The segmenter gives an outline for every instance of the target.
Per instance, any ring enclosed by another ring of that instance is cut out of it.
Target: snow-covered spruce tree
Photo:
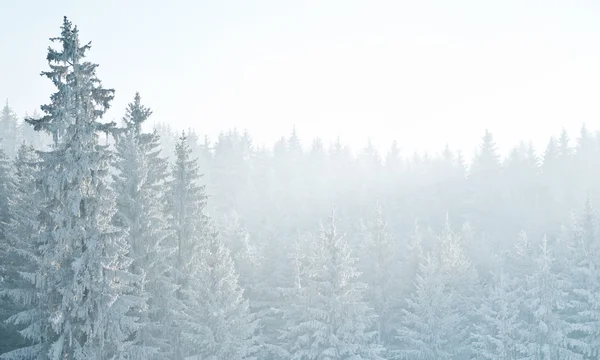
[[[475,291],[476,274],[463,253],[460,237],[450,229],[448,220],[446,226],[438,238],[438,247],[424,257],[420,265],[420,270],[416,278],[414,293],[406,301],[406,308],[402,310],[397,339],[398,357],[404,359],[462,359],[467,358],[470,328],[474,320],[473,307],[473,299]]]
[[[5,241],[7,232],[7,226],[10,222],[10,217],[9,202],[13,192],[12,181],[12,169],[10,161],[5,152],[0,147],[0,241]]]
[[[478,285],[478,274],[474,267],[464,252],[464,248],[463,239],[461,234],[452,230],[448,216],[446,214],[446,224],[439,238],[440,244],[440,252],[439,256],[442,276],[444,276],[449,291],[453,292],[453,305],[460,315],[461,314],[462,321],[459,327],[454,331],[455,350],[454,348],[455,357],[461,359],[467,356],[469,350],[470,336],[472,324],[476,321],[476,317],[475,309],[477,305],[477,299],[481,298],[482,294]]]
[[[243,296],[243,290],[237,283],[238,276],[231,256],[221,237],[210,221],[200,242],[192,251],[192,264],[189,282],[191,286],[183,287],[182,294],[189,321],[183,334],[186,341],[191,346],[189,354],[185,359],[194,360],[231,360],[256,359],[254,355],[257,349],[257,340],[255,336],[257,322],[249,310],[248,302]]]
[[[400,305],[401,288],[400,283],[401,278],[397,275],[402,271],[399,260],[399,252],[396,246],[398,242],[394,241],[388,231],[381,206],[378,204],[375,209],[373,218],[363,228],[363,240],[361,244],[360,268],[362,275],[362,279],[368,286],[366,291],[365,298],[378,316],[378,329],[383,343],[387,344],[393,340],[395,330],[398,326],[393,324]]]
[[[414,228],[412,232],[409,235],[399,260],[402,269],[401,273],[396,275],[400,278],[400,283],[401,287],[400,294],[403,299],[407,298],[412,294],[415,289],[415,283],[416,275],[419,273],[421,265],[425,255],[422,242],[423,242],[423,232],[420,227],[418,222],[415,221]]]
[[[196,285],[192,279],[191,274],[195,272],[194,268],[200,266],[197,254],[203,235],[207,228],[209,219],[204,212],[207,198],[205,191],[205,186],[199,183],[201,177],[196,160],[191,158],[191,150],[186,136],[183,132],[175,148],[175,161],[172,167],[171,179],[169,183],[168,198],[168,205],[170,228],[174,233],[176,250],[174,258],[173,269],[174,282],[178,287],[176,295],[179,305],[170,341],[174,351],[169,358],[182,359],[192,354],[193,346],[181,335],[197,323],[196,314],[200,306],[200,300],[196,298],[186,301],[191,291],[196,290]]]
[[[556,272],[555,259],[545,237],[544,237],[534,260],[533,273],[526,276],[526,290],[524,294],[524,308],[527,320],[525,327],[525,340],[528,344],[525,352],[528,359],[539,360],[575,360],[582,359],[581,355],[575,352],[570,348],[568,335],[574,330],[573,325],[567,322],[563,312],[567,306],[567,294],[563,275]]]
[[[259,253],[257,245],[250,242],[250,235],[246,228],[241,224],[238,213],[233,210],[222,216],[219,226],[226,246],[229,248],[237,270],[240,274],[240,285],[247,285],[253,280],[248,278],[246,284],[242,280],[244,276],[252,276],[258,267],[259,259]]]
[[[251,240],[248,230],[241,224],[236,211],[231,211],[222,218],[221,233],[226,247],[230,250],[237,274],[239,274],[238,283],[244,291],[244,297],[248,300],[250,312],[254,314],[260,321],[257,331],[257,341],[259,349],[256,355],[258,359],[269,360],[270,344],[269,338],[276,338],[268,334],[276,332],[278,328],[271,326],[270,322],[277,311],[273,309],[273,303],[270,301],[273,293],[278,291],[272,287],[269,281],[273,277],[273,273],[265,275],[262,271],[266,258],[263,252],[264,244],[258,244]]]
[[[302,300],[304,288],[307,283],[306,269],[308,264],[307,251],[314,243],[314,234],[306,233],[290,238],[286,238],[278,244],[271,243],[263,247],[267,256],[264,255],[259,278],[259,285],[255,288],[260,295],[256,313],[261,322],[260,333],[260,351],[257,358],[268,360],[288,360],[290,355],[286,349],[289,341],[286,337],[287,330],[285,325],[300,317],[303,302]]]
[[[5,105],[0,112],[0,138],[2,138],[2,142],[0,144],[0,148],[4,149],[5,154],[9,159],[13,159],[19,147],[19,140],[21,137],[19,133],[19,129],[17,117],[13,110],[10,107],[7,99]]]
[[[140,94],[136,93],[134,101],[128,105],[123,121],[125,125],[116,140],[116,157],[115,166],[117,173],[114,177],[114,186],[117,196],[117,211],[113,219],[116,226],[127,230],[127,240],[129,247],[129,257],[133,260],[129,270],[140,277],[140,281],[135,283],[134,294],[144,299],[143,307],[133,310],[132,314],[140,318],[140,322],[143,327],[135,334],[135,345],[139,354],[145,354],[143,359],[163,359],[172,353],[171,345],[168,340],[172,325],[176,300],[175,297],[176,285],[169,277],[172,266],[173,244],[169,243],[171,232],[165,215],[166,201],[166,180],[168,173],[168,163],[161,155],[159,139],[155,131],[151,133],[142,133],[142,126],[151,114],[151,110],[142,105]]]
[[[255,284],[250,288],[254,295],[249,294],[251,309],[260,320],[259,333],[258,337],[260,349],[257,358],[263,360],[286,360],[288,356],[284,348],[285,341],[280,338],[285,322],[284,315],[288,313],[289,307],[295,297],[297,288],[300,283],[300,273],[304,264],[305,253],[302,247],[304,238],[298,237],[279,237],[271,231],[265,231],[260,235],[262,240],[258,247],[260,260]]]
[[[494,275],[492,284],[477,310],[478,318],[471,337],[471,353],[477,358],[492,360],[510,360],[525,359],[526,344],[523,340],[523,324],[520,318],[520,311],[522,304],[522,299],[517,282],[505,273],[501,272]]]
[[[415,281],[416,290],[407,301],[407,308],[402,310],[401,324],[398,330],[398,341],[400,350],[396,352],[397,358],[409,360],[417,359],[432,360],[440,360],[453,359],[453,351],[454,347],[453,334],[461,322],[461,317],[452,304],[453,300],[452,293],[447,290],[443,279],[439,276],[440,266],[438,260],[430,255],[426,255],[420,265],[420,271]]]
[[[26,280],[34,274],[38,260],[35,244],[32,240],[38,226],[36,215],[39,211],[40,195],[36,179],[36,166],[40,160],[32,147],[22,144],[14,161],[14,174],[11,195],[9,200],[10,220],[6,225],[6,239],[0,251],[4,251],[0,266],[5,278],[2,284],[2,294],[12,301],[10,307],[1,306],[4,309],[21,310],[10,315],[15,315],[35,304],[36,290],[32,283]],[[8,322],[21,329],[18,317],[10,317]],[[23,338],[28,339],[31,326],[22,330]],[[22,342],[16,344],[23,346]]]
[[[190,159],[191,151],[184,134],[176,146],[176,160],[173,170],[170,194],[170,207],[172,214],[172,227],[175,231],[178,246],[176,268],[177,282],[180,286],[177,295],[183,306],[180,312],[177,337],[178,351],[175,358],[217,360],[215,359],[233,360],[249,358],[253,345],[254,322],[248,311],[248,305],[242,296],[243,292],[237,283],[237,276],[234,265],[229,253],[204,210],[207,201],[203,185],[198,184],[201,176],[195,159]]]
[[[596,359],[600,354],[600,259],[600,239],[598,229],[597,217],[589,199],[587,200],[583,215],[574,219],[571,230],[563,232],[563,237],[569,237],[563,242],[568,242],[568,248],[562,247],[554,251],[560,251],[561,257],[557,259],[561,266],[556,270],[563,273],[563,288],[568,294],[567,300],[569,305],[561,312],[561,316],[566,318],[572,326],[569,336],[569,345],[587,359]]]
[[[289,355],[288,359],[297,360],[338,360],[347,359],[382,360],[386,349],[377,343],[379,337],[376,328],[377,317],[368,306],[364,299],[365,284],[358,281],[359,274],[355,266],[355,260],[351,255],[347,244],[343,237],[337,234],[335,219],[331,214],[327,227],[322,226],[320,236],[314,239],[306,271],[306,285],[300,289],[293,305],[293,309],[287,317],[288,321],[284,335]]]
[[[232,211],[223,217],[220,227],[223,240],[225,245],[229,250],[235,266],[236,273],[239,273],[238,283],[244,290],[244,294],[250,303],[250,308],[256,313],[262,309],[261,280],[259,274],[261,263],[260,253],[257,244],[251,243],[250,235],[246,229],[240,222],[237,212]]]
[[[114,194],[107,188],[108,166],[111,155],[107,148],[99,144],[100,132],[111,133],[115,124],[99,122],[113,97],[113,90],[104,89],[96,75],[97,65],[83,60],[91,44],[80,45],[78,28],[65,18],[60,36],[52,39],[63,47],[59,51],[50,47],[47,58],[51,70],[41,73],[52,81],[58,91],[51,96],[51,104],[41,106],[45,114],[41,119],[26,119],[36,130],[50,133],[54,143],[49,151],[41,151],[42,166],[37,176],[45,198],[40,211],[40,224],[34,240],[39,246],[39,261],[37,270],[33,277],[28,277],[35,285],[38,291],[37,303],[16,317],[25,326],[41,321],[27,332],[32,345],[6,354],[4,359],[69,359],[78,360],[123,358],[127,356],[130,344],[127,340],[137,328],[135,319],[125,315],[137,300],[131,296],[122,296],[135,278],[127,271],[130,261],[126,256],[127,245],[124,235],[110,224],[115,211]],[[40,318],[30,316],[35,310]]]
[[[21,345],[22,340],[16,330],[14,325],[5,323],[5,321],[20,310],[20,302],[16,301],[12,301],[4,296],[11,289],[15,288],[18,281],[18,275],[20,260],[16,255],[13,246],[10,227],[15,218],[14,209],[12,204],[15,199],[15,192],[13,174],[13,169],[1,146],[0,149],[0,354],[14,349],[16,345]]]

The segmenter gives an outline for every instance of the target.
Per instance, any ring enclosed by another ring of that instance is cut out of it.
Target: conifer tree
[[[568,335],[573,331],[573,327],[567,320],[563,312],[567,306],[567,292],[561,275],[556,273],[555,258],[549,246],[545,236],[533,261],[533,272],[526,276],[526,289],[524,293],[524,310],[527,315],[526,333],[525,341],[527,345],[525,353],[528,358],[539,360],[561,360],[565,359],[574,360],[581,359],[581,355],[575,352],[570,346]]]
[[[12,181],[12,169],[10,161],[5,152],[0,147],[0,241],[4,241],[7,236],[7,226],[10,222],[10,209],[9,202],[13,192]]]
[[[335,220],[332,214],[327,227],[323,226],[319,237],[315,239],[307,267],[306,285],[299,293],[294,304],[294,309],[288,317],[289,321],[284,336],[287,343],[288,358],[294,360],[306,360],[329,359],[336,360],[349,359],[382,360],[385,355],[383,347],[378,344],[378,332],[374,330],[377,317],[364,301],[365,284],[357,280],[359,274],[355,266],[355,260],[351,255],[347,244],[343,237],[337,234]]]
[[[397,333],[397,355],[403,359],[462,359],[468,357],[468,348],[470,328],[474,318],[472,311],[475,280],[476,275],[462,250],[462,246],[459,236],[452,231],[447,221],[444,229],[438,238],[437,248],[423,257],[416,278],[414,291],[406,301],[406,308],[402,310],[400,324]]]
[[[58,89],[52,96],[50,104],[41,106],[45,114],[41,119],[26,119],[35,129],[51,134],[53,141],[51,150],[39,152],[43,167],[37,175],[44,198],[40,214],[40,224],[33,240],[38,245],[39,259],[35,275],[26,278],[33,283],[38,291],[37,303],[16,316],[16,320],[30,327],[26,334],[32,345],[3,355],[8,359],[35,358],[84,360],[88,359],[125,358],[129,352],[130,344],[127,340],[137,328],[135,319],[125,315],[137,301],[133,296],[122,296],[135,278],[128,271],[127,245],[124,234],[110,224],[115,211],[114,196],[107,187],[108,166],[111,154],[106,147],[99,144],[100,133],[112,133],[115,123],[102,123],[100,119],[109,106],[113,96],[113,90],[104,89],[96,75],[97,65],[84,60],[91,44],[80,44],[78,30],[65,16],[60,37],[51,39],[63,47],[58,50],[50,48],[47,57],[51,71],[42,72]]]
[[[204,185],[199,184],[200,176],[196,159],[189,158],[191,152],[184,133],[176,147],[176,161],[173,168],[170,196],[170,206],[172,214],[172,227],[175,231],[177,242],[177,258],[176,267],[177,281],[180,288],[177,293],[182,306],[180,315],[177,344],[181,347],[176,352],[178,358],[197,359],[229,359],[233,360],[250,358],[254,350],[254,339],[255,323],[248,310],[248,302],[243,297],[243,291],[238,284],[238,276],[228,249],[224,245],[223,240],[204,211],[207,197],[204,193]]]
[[[13,110],[10,107],[7,99],[6,102],[0,113],[0,137],[2,141],[0,145],[4,150],[5,154],[9,159],[13,159],[17,152],[18,148],[19,140],[21,137],[19,133],[19,129],[17,117]]]
[[[378,316],[378,331],[384,344],[388,343],[392,340],[395,329],[394,321],[400,305],[400,293],[399,274],[401,269],[398,265],[399,252],[395,245],[398,244],[392,238],[387,229],[387,224],[384,219],[381,205],[377,204],[373,217],[363,229],[364,239],[361,243],[361,269],[363,281],[368,285],[365,298]]]
[[[501,183],[502,170],[499,156],[493,136],[487,129],[482,139],[482,142],[474,158],[469,170],[468,180],[469,192],[466,199],[466,210],[469,215],[469,219],[477,230],[484,232],[494,248],[501,250],[502,243],[500,241],[505,234],[500,232],[506,229],[500,226],[500,211],[504,208],[500,205],[503,198]]]
[[[236,271],[239,275],[238,281],[250,303],[251,308],[256,305],[256,301],[260,301],[260,294],[256,292],[261,291],[257,287],[259,281],[258,276],[261,261],[258,248],[250,239],[250,234],[240,222],[237,212],[232,211],[223,218],[221,228],[221,235],[225,245],[229,250],[235,266]]]
[[[425,359],[434,360],[454,359],[454,351],[456,346],[454,333],[461,322],[461,315],[453,305],[453,294],[446,290],[446,285],[439,276],[440,268],[439,261],[430,255],[425,255],[415,282],[416,289],[407,301],[407,307],[402,310],[401,324],[397,331],[398,349],[396,353],[398,358],[409,360]]]
[[[18,271],[20,270],[20,259],[16,253],[16,249],[13,243],[15,239],[12,235],[11,226],[17,217],[15,204],[18,200],[15,186],[16,182],[13,176],[13,169],[2,147],[0,147],[0,354],[14,349],[16,345],[21,345],[22,341],[13,324],[7,324],[5,320],[11,320],[10,317],[19,311],[21,302],[17,299],[6,298],[10,291],[16,288],[19,283]]]
[[[257,322],[249,310],[249,305],[243,294],[243,290],[238,283],[238,275],[228,249],[223,242],[222,238],[210,222],[203,234],[201,241],[194,246],[192,251],[189,281],[191,286],[183,287],[182,298],[186,307],[187,325],[183,335],[185,340],[191,345],[189,354],[186,358],[192,360],[232,360],[255,359],[254,355],[258,349],[255,334]]]
[[[557,261],[561,266],[555,270],[563,273],[562,282],[564,291],[568,293],[567,297],[568,305],[559,315],[567,319],[572,328],[568,335],[569,345],[587,359],[597,357],[600,353],[600,310],[598,294],[600,290],[600,263],[598,259],[600,255],[600,239],[598,229],[597,217],[589,199],[588,198],[583,214],[576,219],[573,228],[566,233],[568,244],[557,249],[562,256]]]
[[[196,159],[191,159],[191,152],[186,134],[183,132],[175,148],[175,161],[172,167],[171,179],[169,183],[168,204],[170,227],[174,234],[176,251],[174,255],[173,270],[174,281],[177,286],[176,297],[178,301],[177,315],[175,319],[173,332],[170,340],[173,350],[169,357],[180,359],[190,355],[194,350],[190,342],[190,336],[184,336],[185,332],[190,332],[189,328],[194,328],[198,320],[197,315],[200,310],[200,300],[189,294],[198,289],[197,285],[191,275],[200,271],[195,268],[201,265],[199,251],[209,220],[204,211],[206,204],[205,186],[199,183],[201,176]]]
[[[524,341],[524,333],[520,313],[523,304],[522,293],[515,279],[511,279],[508,274],[501,272],[494,276],[493,283],[477,309],[478,318],[473,330],[472,336],[471,351],[476,357],[491,360],[516,360],[525,358],[527,345]]]
[[[298,236],[290,237],[278,236],[267,229],[261,235],[262,241],[259,246],[260,254],[259,270],[257,277],[258,281],[254,288],[254,304],[251,300],[252,309],[260,320],[259,337],[260,351],[257,355],[259,359],[272,360],[283,360],[289,357],[285,350],[285,339],[281,339],[281,332],[285,323],[285,316],[289,313],[290,305],[295,297],[302,282],[301,275],[305,265],[305,254],[304,247],[306,238]]]
[[[173,265],[170,261],[174,252],[174,245],[168,241],[172,239],[165,213],[166,207],[166,182],[168,163],[161,155],[159,138],[156,132],[148,133],[142,132],[142,127],[152,113],[150,109],[142,105],[140,96],[137,92],[133,102],[129,104],[124,119],[125,128],[121,129],[116,144],[116,157],[115,166],[117,173],[114,177],[114,187],[117,194],[117,211],[113,219],[115,225],[127,230],[127,240],[129,247],[129,256],[132,260],[130,271],[139,276],[141,280],[135,284],[134,294],[144,300],[143,306],[131,312],[139,318],[143,327],[136,333],[135,343],[140,353],[144,353],[146,358],[153,356],[163,357],[172,352],[168,341],[173,319],[176,286],[169,277]]]

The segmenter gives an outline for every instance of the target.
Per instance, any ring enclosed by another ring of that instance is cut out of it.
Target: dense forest
[[[99,81],[96,64],[85,60],[91,45],[80,40],[77,28],[66,17],[47,57],[49,68],[42,73],[56,88],[40,112],[19,119],[7,101],[0,115],[0,359],[137,359],[269,360],[482,359],[523,359],[542,360],[599,359],[600,353],[600,223],[593,206],[600,200],[600,135],[583,127],[573,138],[564,130],[542,150],[524,141],[504,158],[499,155],[492,133],[486,130],[476,153],[468,157],[440,144],[440,154],[405,154],[395,142],[384,155],[371,144],[355,152],[338,140],[328,145],[318,138],[304,144],[293,128],[270,148],[255,146],[248,131],[228,130],[214,139],[198,136],[194,130],[172,129],[167,123],[151,127],[152,110],[135,93],[119,124],[101,120],[116,94]]]

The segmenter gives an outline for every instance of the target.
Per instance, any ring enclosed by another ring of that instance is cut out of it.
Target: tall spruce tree
[[[376,328],[377,317],[364,299],[365,284],[358,281],[359,273],[355,266],[355,260],[351,255],[349,247],[343,237],[337,234],[335,218],[331,215],[327,227],[323,226],[319,236],[314,242],[307,267],[306,285],[299,291],[289,315],[284,337],[287,342],[288,358],[294,360],[316,360],[325,359],[338,360],[347,359],[382,360],[386,350],[378,343],[379,337]]]
[[[568,336],[574,329],[573,324],[569,323],[564,315],[564,311],[568,306],[567,289],[562,274],[556,272],[556,260],[545,236],[533,261],[533,271],[526,276],[526,289],[524,293],[524,309],[527,321],[525,328],[525,340],[527,344],[525,353],[528,358],[536,360],[575,360],[582,359],[582,356],[572,349]]]
[[[135,278],[128,272],[127,244],[123,233],[110,224],[115,211],[115,200],[107,185],[108,169],[111,154],[107,148],[99,144],[100,133],[112,133],[115,123],[104,123],[100,121],[113,98],[113,90],[104,89],[96,75],[97,65],[84,60],[90,44],[81,45],[77,28],[65,16],[60,37],[50,39],[60,44],[62,49],[49,49],[47,59],[51,70],[41,73],[53,82],[58,91],[51,96],[51,103],[41,107],[45,115],[39,119],[26,119],[36,130],[48,132],[52,137],[53,143],[50,151],[41,151],[42,167],[37,175],[45,198],[40,213],[40,224],[34,240],[38,245],[39,259],[35,275],[26,279],[34,283],[38,292],[37,303],[17,316],[17,320],[29,326],[41,319],[40,323],[26,333],[31,345],[3,355],[8,359],[34,358],[39,359],[91,359],[126,358],[130,349],[129,337],[138,328],[135,319],[125,315],[137,300],[132,296],[122,296]]]
[[[575,218],[572,228],[562,235],[566,235],[567,246],[562,246],[554,251],[560,251],[561,256],[558,260],[560,265],[556,270],[561,272],[563,289],[568,293],[568,306],[561,311],[561,316],[566,318],[572,328],[568,334],[569,345],[586,359],[594,359],[600,355],[600,300],[598,296],[600,292],[600,239],[598,229],[597,217],[589,199],[587,200],[583,215]]]
[[[395,351],[397,357],[401,359],[412,360],[422,359],[433,360],[453,359],[455,346],[453,334],[461,322],[461,316],[453,305],[453,294],[446,290],[446,285],[440,276],[440,265],[438,260],[430,255],[425,255],[416,278],[414,293],[407,300],[407,307],[402,311],[401,322],[397,335],[399,349]]]
[[[452,231],[448,219],[446,225],[438,239],[437,247],[422,258],[416,278],[414,291],[406,300],[406,308],[402,310],[397,339],[397,355],[403,359],[463,359],[468,357],[468,351],[469,335],[474,317],[472,313],[476,274],[464,254],[461,240],[458,234]]]
[[[166,183],[168,163],[161,155],[159,138],[156,132],[148,133],[142,132],[142,127],[152,113],[150,109],[142,105],[140,96],[137,92],[133,102],[129,104],[123,121],[125,125],[117,138],[115,167],[118,173],[114,176],[114,187],[117,194],[117,211],[113,219],[115,225],[127,230],[127,240],[129,247],[129,256],[132,260],[130,271],[139,276],[141,280],[135,284],[134,294],[144,300],[143,306],[131,312],[139,318],[143,327],[136,333],[135,342],[140,354],[145,354],[143,359],[160,358],[172,353],[171,345],[168,340],[174,316],[176,286],[170,277],[174,247],[169,241],[172,239],[165,213],[166,207]]]
[[[0,112],[0,137],[2,140],[0,147],[4,149],[6,156],[11,159],[15,156],[19,147],[19,140],[21,137],[19,133],[18,119],[14,111],[10,107],[7,99],[3,108]]]
[[[16,288],[18,281],[19,259],[16,255],[10,228],[12,223],[15,219],[15,209],[13,205],[16,199],[16,194],[13,177],[13,169],[2,147],[0,147],[0,354],[14,349],[16,345],[21,345],[22,340],[16,330],[14,325],[5,323],[6,320],[20,310],[20,302],[16,299],[10,299],[6,297],[12,289]]]
[[[177,242],[177,259],[176,266],[177,282],[180,287],[177,294],[182,306],[177,339],[178,349],[175,358],[198,359],[228,359],[233,360],[250,358],[253,348],[255,323],[248,311],[248,302],[242,297],[243,291],[237,283],[237,274],[229,252],[208,216],[204,212],[207,197],[204,192],[204,185],[199,185],[200,175],[196,159],[190,159],[191,150],[184,133],[176,147],[176,161],[173,168],[170,196],[170,207],[172,214],[172,227],[175,231]]]
[[[208,226],[204,231],[201,241],[192,250],[192,257],[189,281],[191,286],[185,287],[182,292],[183,301],[186,306],[186,314],[189,320],[184,333],[184,339],[188,341],[190,348],[187,359],[194,360],[231,360],[256,359],[254,355],[258,349],[255,334],[257,322],[249,310],[249,305],[243,294],[243,289],[237,284],[238,276],[231,256],[221,237],[210,221]]]
[[[520,317],[520,311],[523,304],[522,294],[518,281],[502,271],[494,275],[493,282],[489,287],[477,310],[478,319],[471,337],[471,352],[475,357],[490,360],[510,360],[525,359],[527,344],[524,340],[523,322]]]
[[[397,242],[393,240],[391,235],[388,231],[381,206],[377,204],[371,220],[363,227],[364,239],[361,243],[361,265],[362,279],[368,286],[365,298],[378,316],[378,328],[383,344],[391,343],[397,325],[394,324],[400,305],[400,279],[398,275],[401,269],[398,265],[399,250],[396,246]]]
[[[183,336],[199,326],[197,314],[201,309],[199,300],[190,295],[196,288],[196,284],[192,275],[196,273],[195,268],[200,266],[198,251],[204,234],[207,230],[209,220],[204,211],[206,204],[205,186],[200,184],[201,175],[196,160],[191,158],[191,152],[186,134],[183,132],[175,148],[175,162],[172,167],[171,179],[169,183],[168,204],[170,228],[174,233],[176,251],[174,258],[173,269],[174,281],[178,286],[176,297],[179,302],[178,315],[175,320],[175,328],[171,335],[171,340],[173,351],[169,358],[180,359],[193,355],[194,348],[189,336]]]
[[[475,155],[469,170],[468,181],[469,191],[466,201],[466,210],[469,215],[469,219],[477,230],[485,232],[488,239],[499,241],[500,230],[505,230],[499,226],[499,211],[504,207],[498,206],[502,198],[501,175],[501,166],[500,159],[492,133],[486,130],[477,153]],[[498,242],[494,246],[500,246]]]

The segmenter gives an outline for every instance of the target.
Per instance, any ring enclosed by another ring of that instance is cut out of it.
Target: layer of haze
[[[439,151],[446,143],[469,153],[476,147],[486,127],[492,131],[502,151],[522,140],[533,140],[537,147],[545,146],[550,135],[558,133],[563,125],[574,136],[583,122],[594,130],[600,127],[600,2],[590,1],[282,1],[193,1],[117,0],[93,1],[57,0],[52,1],[0,0],[0,46],[0,98],[7,98],[19,116],[46,103],[53,86],[38,74],[47,68],[45,60],[49,37],[56,36],[64,14],[80,27],[82,40],[92,40],[91,60],[100,64],[99,75],[105,85],[118,90],[109,118],[120,118],[127,103],[139,90],[145,103],[154,109],[153,121],[166,122],[179,129],[194,127],[198,133],[212,136],[230,127],[248,128],[257,142],[271,144],[276,138],[289,133],[294,123],[305,142],[317,135],[328,141],[336,136],[355,147],[364,146],[369,138],[384,149],[395,139],[404,151],[420,150]]]

